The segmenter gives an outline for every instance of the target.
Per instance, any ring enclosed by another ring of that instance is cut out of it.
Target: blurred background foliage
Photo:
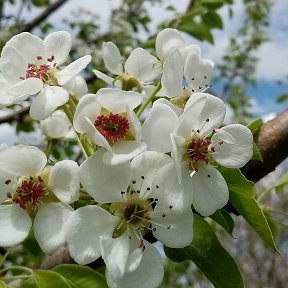
[[[97,80],[91,72],[92,68],[108,73],[101,58],[102,41],[112,41],[117,44],[124,58],[128,57],[131,50],[139,45],[154,53],[155,37],[160,30],[167,27],[176,28],[185,34],[191,43],[196,39],[203,42],[214,43],[213,30],[223,29],[223,20],[218,11],[227,6],[231,22],[236,12],[232,9],[233,0],[187,0],[186,10],[178,12],[177,3],[166,5],[164,0],[119,0],[117,6],[113,5],[104,30],[101,21],[101,1],[91,1],[91,9],[83,8],[68,12],[61,23],[53,18],[54,13],[63,6],[77,0],[0,0],[0,50],[8,39],[19,32],[28,31],[44,36],[53,31],[67,27],[74,37],[71,60],[90,53],[93,60],[84,76],[92,93],[105,85],[101,80]],[[226,248],[233,254],[239,263],[247,288],[281,288],[287,287],[288,275],[288,243],[287,222],[288,192],[284,184],[275,192],[279,177],[286,171],[285,164],[255,186],[257,194],[265,193],[260,202],[266,212],[277,235],[277,245],[283,256],[277,255],[264,247],[258,236],[238,217],[233,215],[236,224],[233,238],[214,223],[217,234]],[[236,34],[231,38],[222,58],[215,67],[210,91],[227,102],[232,112],[231,122],[249,123],[255,117],[251,108],[251,98],[248,87],[256,84],[255,72],[257,61],[257,49],[269,39],[267,32],[271,10],[275,4],[272,0],[242,0],[245,10],[243,21]],[[28,117],[29,103],[25,103],[2,109],[0,116],[1,130],[6,124],[14,127],[17,135],[13,141],[40,146],[44,150],[47,144],[52,144],[52,157],[57,160],[68,158],[81,161],[81,156],[76,148],[77,143],[74,139],[48,140],[42,137],[37,124]],[[212,286],[195,266],[189,262],[177,263],[165,259],[166,274],[162,287],[183,287],[203,288]],[[6,261],[36,268],[42,260],[43,255],[32,235],[9,255]],[[172,15],[169,20],[159,23],[158,27],[152,31],[149,25],[152,21],[149,10],[160,5]],[[278,103],[288,103],[288,94],[284,93],[278,96]],[[287,85],[284,80],[278,85]],[[3,248],[0,253],[6,253]]]

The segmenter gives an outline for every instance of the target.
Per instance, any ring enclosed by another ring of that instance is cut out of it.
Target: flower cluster
[[[109,87],[100,89],[94,94],[88,94],[87,86],[84,79],[78,75],[91,61],[90,55],[84,56],[65,67],[60,66],[67,60],[71,45],[70,35],[66,32],[56,32],[49,35],[43,40],[29,33],[23,33],[15,36],[5,44],[0,59],[1,80],[0,95],[0,105],[8,106],[26,100],[31,101],[30,116],[36,120],[41,120],[40,127],[48,138],[63,138],[73,125],[86,158],[80,165],[73,161],[48,162],[45,153],[35,147],[20,145],[0,150],[0,246],[11,246],[21,243],[27,236],[33,223],[35,237],[44,252],[51,253],[60,245],[67,243],[72,257],[80,264],[87,264],[102,257],[106,265],[106,279],[109,287],[146,287],[158,287],[162,281],[164,270],[161,256],[153,244],[157,240],[170,248],[183,248],[191,243],[193,236],[193,212],[197,212],[205,218],[226,205],[229,199],[228,187],[217,167],[223,166],[232,169],[243,167],[253,155],[253,138],[249,128],[239,124],[223,125],[225,114],[225,104],[220,98],[207,93],[213,62],[202,58],[199,46],[188,44],[176,29],[165,29],[156,36],[156,56],[141,48],[134,49],[124,64],[117,46],[112,42],[103,43],[102,53],[105,66],[116,78],[111,77],[97,70],[93,70],[96,76],[106,82]],[[89,205],[82,201],[75,211],[70,204],[78,200],[79,196],[90,197]],[[142,121],[141,113],[150,105],[148,116]],[[82,186],[79,194],[80,182]]]

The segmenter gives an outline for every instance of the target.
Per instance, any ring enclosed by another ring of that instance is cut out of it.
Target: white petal
[[[184,71],[184,75],[189,87],[195,91],[195,92],[201,90],[205,89],[208,85],[211,77],[211,73],[213,66],[214,68],[214,63],[211,61],[206,59],[202,59],[199,57],[201,56],[196,53],[190,53],[187,58],[185,65]]]
[[[71,203],[79,199],[79,195],[80,181],[79,172],[79,168],[78,164],[74,161],[70,160],[64,160],[55,164],[52,169],[49,177],[48,186],[49,190],[53,192],[61,202],[66,203]]]
[[[12,46],[18,50],[26,61],[28,63],[41,64],[39,65],[46,63],[46,59],[45,58],[47,57],[42,39],[41,39],[37,36],[27,32],[23,32],[11,38],[6,44],[7,45]],[[39,60],[37,58],[39,56],[43,58]]]
[[[229,193],[227,185],[225,180],[219,171],[209,165],[203,165],[199,171],[194,173],[192,177],[193,189],[193,205],[196,211],[204,216],[208,216],[213,214],[216,210],[222,208],[227,204],[229,197]]]
[[[158,59],[150,54],[149,52],[141,48],[137,48],[132,51],[125,64],[125,72],[130,75],[132,75],[140,80],[148,82],[153,81],[160,73],[160,69],[157,69],[157,67]]]
[[[17,186],[17,176],[14,174],[12,174],[3,170],[0,170],[0,204],[5,200],[7,199],[7,193],[10,192],[15,191]],[[7,182],[6,182],[7,180],[11,180]],[[10,183],[8,184],[5,183]]]
[[[39,92],[43,87],[43,81],[38,78],[29,78],[24,80],[23,80],[14,85],[9,88],[9,94],[12,94],[16,96],[22,95],[26,95],[28,96],[33,95]]]
[[[165,62],[163,69],[163,73],[161,78],[161,82],[163,90],[165,95],[169,97],[178,97],[182,96],[183,90],[183,68],[182,57],[179,51],[175,50],[167,59]]]
[[[95,70],[92,70],[96,77],[102,80],[107,84],[111,86],[113,85],[114,78],[113,80],[113,78],[108,76],[100,71],[93,69]],[[118,82],[117,80],[115,83],[115,85],[117,81]]]
[[[0,247],[8,247],[16,245],[20,243],[28,236],[30,229],[32,225],[32,221],[29,216],[26,210],[22,209],[16,203],[11,205],[0,205]]]
[[[149,149],[161,152],[166,153],[171,151],[171,145],[170,135],[173,131],[176,126],[178,121],[178,117],[176,114],[168,105],[159,103],[158,105],[153,106],[151,110],[149,115],[144,122],[142,128],[142,137],[144,141],[148,144]]]
[[[69,81],[62,86],[68,91],[70,95],[74,96],[79,99],[88,92],[88,89],[87,84],[85,80],[82,76],[78,75],[77,75]]]
[[[48,204],[44,204],[40,206],[34,221],[34,234],[36,239],[44,253],[49,254],[56,250],[59,246],[64,244],[66,242],[65,235],[65,231],[68,220],[74,210],[68,205],[66,205],[59,203],[50,203]]]
[[[73,125],[76,131],[80,133],[84,133],[86,130],[87,124],[87,120],[84,118],[87,117],[94,123],[94,122],[99,115],[100,115],[101,107],[100,103],[96,100],[96,98],[95,94],[85,94],[80,100],[77,106],[74,117],[73,121]]]
[[[163,104],[167,105],[175,112],[177,116],[179,116],[183,113],[183,109],[179,107],[174,105],[168,100],[164,98],[160,98],[156,100],[153,104],[153,106],[155,106],[159,104]]]
[[[176,29],[167,28],[158,33],[158,34],[156,38],[156,52],[159,58],[163,61],[173,52],[177,49],[182,49],[186,47],[186,45],[185,41],[181,35]]]
[[[242,125],[238,124],[232,124],[219,129],[219,133],[215,133],[211,138],[212,142],[211,146],[215,147],[215,151],[212,155],[213,159],[221,165],[225,167],[232,168],[240,168],[244,166],[251,158],[253,154],[253,136],[250,130],[246,127]],[[224,140],[221,134],[224,131],[230,134],[234,138],[235,142],[233,143]],[[221,141],[224,143],[220,145]]]
[[[100,237],[101,254],[104,261],[106,265],[106,268],[109,272],[110,277],[114,279],[114,281],[122,277],[125,271],[126,266],[128,258],[129,250],[129,239],[127,233],[125,233],[119,237],[115,239],[111,237],[103,237],[105,236]]]
[[[182,130],[181,134],[185,139],[190,138],[189,134],[193,131],[199,130],[202,137],[204,137],[212,133],[213,129],[218,128],[223,122],[225,115],[226,110],[224,102],[219,98],[207,93],[194,93],[189,99],[186,104],[183,115],[179,119],[179,128],[176,134]]]
[[[103,209],[98,206],[86,206],[80,208],[74,212],[69,219],[66,227],[65,236],[68,243],[69,250],[72,257],[77,263],[84,265],[93,262],[101,256],[100,245],[100,236],[105,236],[112,237],[113,232],[115,227],[119,221],[119,218],[111,215],[110,213]]]
[[[5,45],[3,49],[1,54],[0,63],[0,68],[1,72],[3,75],[9,82],[13,83],[17,83],[22,80],[21,79],[20,77],[24,77],[24,79],[26,75],[26,71],[28,67],[28,64],[20,53],[17,49],[11,46],[10,46]]]
[[[183,49],[181,50],[181,54],[183,58],[183,62],[184,64],[187,60],[187,58],[191,53],[195,53],[199,55],[200,57],[201,55],[201,49],[199,45],[190,45],[188,46],[187,46]]]
[[[128,105],[132,110],[141,104],[142,100],[143,100],[143,96],[139,93],[131,91],[124,91],[116,89],[107,88],[103,88],[99,90],[96,92],[97,100],[101,105],[102,106],[111,112],[115,114],[116,113],[126,112],[126,106]]]
[[[154,193],[151,193],[150,197],[158,198],[158,202],[161,207],[166,207],[165,210],[177,213],[190,208],[191,206],[193,195],[192,179],[188,170],[184,165],[181,166],[182,170],[182,181],[179,185],[179,182],[177,172],[174,163],[169,163],[159,170],[155,177],[154,177],[152,186],[154,187],[158,186],[158,189],[154,189]]]
[[[153,234],[155,238],[168,247],[175,248],[182,248],[188,246],[192,242],[193,234],[193,214],[191,209],[188,209],[180,213],[169,213],[170,211],[165,210],[158,204],[155,209],[151,214],[151,219],[155,222],[160,224],[164,226],[155,225],[157,224],[152,224],[153,230]]]
[[[118,141],[118,142],[112,145],[112,152],[108,151],[105,152],[103,160],[105,164],[116,165],[130,160],[147,149],[147,145],[143,142],[135,141]]]
[[[69,131],[71,127],[71,124],[65,113],[61,110],[58,110],[51,114],[51,116],[44,120],[40,121],[40,127],[42,131],[46,136],[50,138],[57,139],[65,137],[66,135]]]
[[[71,36],[68,32],[64,31],[59,31],[49,34],[43,41],[45,46],[46,54],[49,57],[54,56],[55,58],[55,62],[59,65],[63,64],[68,58],[72,45],[72,41]]]
[[[80,176],[81,182],[86,191],[100,203],[109,203],[123,200],[122,197],[121,191],[126,191],[130,181],[131,169],[129,161],[115,166],[106,165],[103,161],[103,154],[105,153],[105,149],[101,149],[96,152],[90,157],[81,164],[80,169]]]
[[[126,271],[123,277],[117,280],[113,280],[112,276],[108,270],[106,270],[106,279],[109,287],[113,288],[115,287],[119,288],[136,287],[146,288],[157,287],[161,284],[164,274],[163,260],[162,260],[161,256],[157,250],[153,245],[148,242],[144,240],[145,249],[142,256],[140,264],[137,269],[131,272]],[[135,250],[130,248],[130,252]]]
[[[59,72],[56,73],[55,76],[56,77],[59,84],[59,85],[63,85],[66,83],[78,74],[84,69],[88,66],[87,65],[91,62],[91,57],[90,55],[86,55],[76,60],[67,66]]]
[[[131,109],[130,109],[127,104],[127,108],[126,109],[129,122],[129,132],[134,136],[136,141],[140,141],[142,137],[141,136],[141,123],[135,112]]]
[[[131,162],[132,172],[131,180],[137,183],[132,182],[130,185],[132,185],[135,191],[140,189],[140,198],[145,191],[148,199],[149,197],[147,192],[147,187],[151,188],[151,193],[155,187],[152,187],[152,182],[159,169],[171,162],[173,160],[168,155],[157,152],[149,151],[145,151],[139,155],[134,158]],[[143,177],[144,175],[144,179],[142,179]]]
[[[53,113],[58,107],[63,105],[67,103],[69,99],[69,94],[66,90],[61,87],[44,85],[44,89],[40,91],[40,92],[33,101],[30,108],[30,116],[35,120],[41,120],[45,119]]]
[[[106,68],[111,72],[116,75],[119,75],[123,73],[123,68],[121,60],[121,56],[119,50],[116,45],[112,42],[108,41],[110,42],[104,42],[102,46],[102,55]]]
[[[45,153],[36,147],[32,146],[19,145],[8,148],[4,150],[0,150],[0,168],[6,172],[14,174],[20,176],[34,176],[42,170],[46,166],[47,160]]]
[[[85,117],[86,123],[86,128],[85,126],[86,131],[85,131],[92,142],[97,145],[103,147],[109,151],[111,151],[112,150],[110,145],[109,143],[101,133],[97,130],[95,126],[88,117]]]

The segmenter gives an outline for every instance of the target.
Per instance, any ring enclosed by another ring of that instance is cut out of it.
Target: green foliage
[[[174,249],[165,247],[165,252],[168,257],[175,262],[179,262],[187,260],[192,260],[207,277],[216,288],[243,288],[244,286],[242,278],[238,266],[232,257],[221,245],[215,234],[207,222],[199,216],[195,215],[193,229],[193,242],[188,246],[181,249]]]
[[[278,252],[274,240],[270,227],[266,218],[261,208],[258,204],[254,197],[254,193],[253,189],[254,187],[253,182],[247,180],[244,176],[239,169],[230,169],[221,167],[219,170],[227,182],[230,194],[229,199],[238,212],[242,215],[245,219],[258,234],[263,240],[268,247],[273,249]]]
[[[64,264],[56,267],[52,269],[54,271],[60,274],[67,279],[69,279],[68,281],[73,284],[72,288],[91,288],[89,287],[98,288],[104,288],[108,287],[105,280],[104,276],[98,272],[86,266],[75,265],[69,264]]]
[[[40,270],[36,270],[34,271],[33,272],[33,276],[35,280],[35,282],[38,288],[59,288],[57,287],[66,288],[75,288],[69,284],[68,280],[63,277],[59,274],[53,271]]]
[[[263,124],[263,120],[260,118],[258,118],[254,120],[247,125],[247,128],[249,128],[253,135],[260,129]]]
[[[234,227],[234,221],[230,214],[224,209],[222,208],[223,209],[219,209],[212,215],[209,217],[212,219],[225,229],[230,235],[232,235]]]
[[[40,7],[44,6],[49,4],[49,0],[32,0],[32,2],[35,6]]]
[[[283,94],[279,95],[277,99],[277,103],[281,103],[285,102],[288,98],[288,94]]]
[[[0,288],[6,288],[6,284],[2,281],[0,279]]]
[[[283,189],[288,183],[288,172],[284,174],[280,179],[275,186],[275,191],[277,192],[281,192]]]

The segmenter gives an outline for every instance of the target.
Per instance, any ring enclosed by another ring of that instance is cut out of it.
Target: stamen
[[[4,182],[7,186],[8,185],[11,183],[11,179],[9,179]]]
[[[128,132],[129,128],[129,124],[128,120],[124,117],[118,114],[115,114],[111,113],[108,115],[99,115],[95,121],[94,125],[101,134],[105,137],[108,142],[114,143],[118,140],[125,138]]]

